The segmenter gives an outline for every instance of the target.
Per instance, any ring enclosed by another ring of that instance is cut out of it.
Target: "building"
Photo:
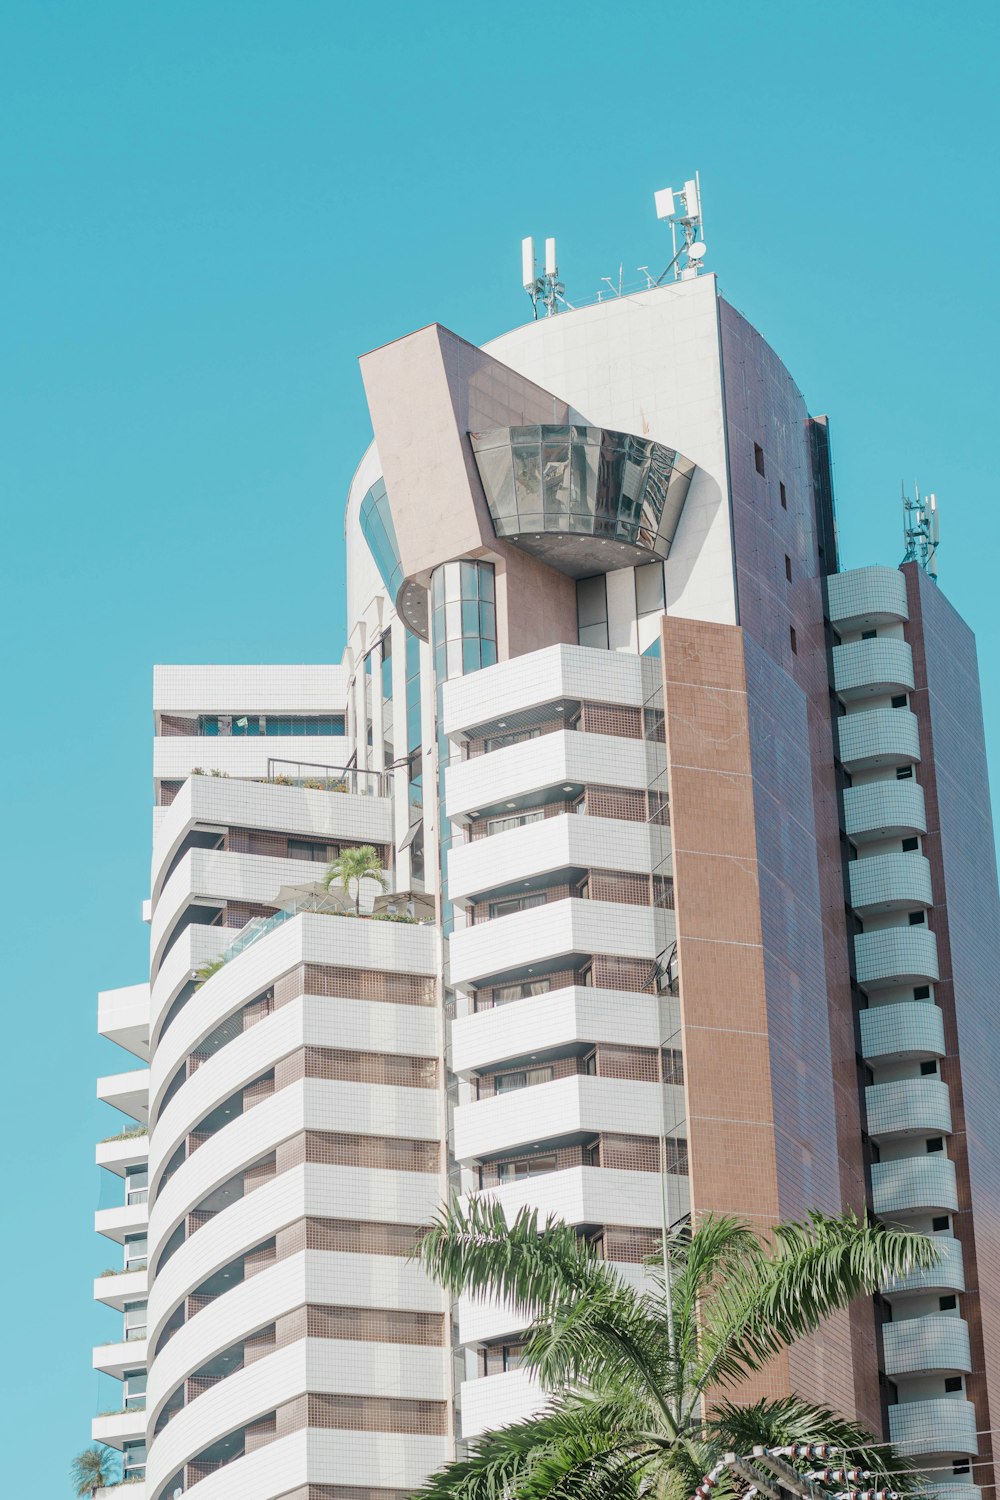
[[[991,1430],[1000,1399],[1000,1168],[991,1130],[1000,1111],[990,985],[1000,926],[975,650],[967,628],[918,564],[839,571],[826,419],[812,417],[779,358],[704,276],[528,324],[479,349],[435,324],[360,360],[375,436],[347,497],[348,645],[340,667],[160,667],[156,673],[149,983],[100,996],[100,1030],[135,1056],[135,1067],[99,1082],[99,1095],[138,1124],[98,1146],[98,1160],[125,1188],[97,1228],[123,1245],[123,1268],[98,1279],[94,1294],[124,1315],[120,1341],[94,1351],[97,1367],[124,1380],[123,1411],[94,1422],[153,1500],[191,1491],[204,1499],[400,1500],[465,1437],[528,1412],[538,1396],[521,1367],[514,1315],[447,1302],[406,1257],[421,1226],[449,1192],[486,1191],[561,1214],[634,1278],[666,1220],[721,1209],[760,1224],[849,1204],[940,1236],[941,1266],[883,1290],[768,1367],[761,1391],[796,1390],[859,1418],[918,1456],[947,1500],[974,1500],[991,1482]],[[363,843],[379,850],[390,890],[362,886],[360,921],[317,884],[333,858]]]

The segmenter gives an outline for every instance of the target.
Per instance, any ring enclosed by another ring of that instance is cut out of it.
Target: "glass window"
[[[497,1094],[516,1091],[549,1081],[553,1078],[553,1065],[547,1065],[496,1075],[495,1080],[495,1088]]]
[[[124,1242],[124,1263],[127,1268],[137,1269],[145,1266],[147,1259],[147,1235],[126,1235]]]
[[[506,898],[489,903],[489,915],[491,919],[504,916],[546,904],[547,898],[547,892],[538,892]]]
[[[557,1158],[554,1154],[545,1155],[541,1154],[516,1161],[497,1163],[498,1181],[501,1183],[521,1179],[554,1171],[557,1166]]]
[[[487,831],[489,835],[524,826],[544,819],[544,811],[540,809],[509,816],[489,819],[487,825]]]

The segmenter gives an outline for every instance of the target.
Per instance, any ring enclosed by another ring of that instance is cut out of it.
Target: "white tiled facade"
[[[562,1217],[635,1284],[664,1232],[698,1207],[688,1150],[687,1094],[659,636],[662,612],[735,627],[739,621],[716,287],[708,277],[516,330],[488,347],[493,359],[567,401],[575,420],[671,445],[696,464],[655,611],[642,611],[635,558],[605,574],[607,649],[582,644],[541,607],[535,649],[507,652],[502,589],[481,581],[511,565],[511,547],[479,548],[388,588],[393,544],[377,502],[388,439],[366,452],[347,498],[348,644],[340,666],[164,666],[154,672],[153,819],[148,980],[99,996],[99,1031],[130,1054],[97,1091],[120,1115],[96,1159],[122,1196],[96,1216],[116,1263],[93,1292],[122,1322],[116,1338],[94,1350],[94,1367],[122,1383],[121,1409],[95,1417],[94,1438],[120,1449],[139,1500],[196,1493],[200,1500],[401,1500],[478,1433],[529,1414],[545,1397],[520,1364],[523,1324],[515,1309],[448,1300],[409,1258],[418,1233],[450,1195],[495,1194],[511,1215],[525,1206]],[[919,769],[931,752],[905,703],[915,681],[901,573],[872,567],[829,580],[833,692],[837,695],[844,832],[857,856],[845,882],[858,923],[852,965],[870,1004],[860,1019],[874,1211],[939,1234],[945,1253],[934,1285],[918,1278],[884,1292],[895,1321],[883,1347],[893,1435],[955,1467],[954,1500],[972,1500],[968,1330],[961,1311],[965,1263],[949,1217],[958,1207],[949,1087],[927,1067],[945,1056],[930,867],[918,845],[928,829]],[[379,852],[386,893],[368,881],[354,911],[319,910],[323,875],[342,849],[369,844]],[[451,670],[470,638],[487,666]],[[475,601],[446,591],[477,578]],[[483,509],[469,457],[469,503]]]

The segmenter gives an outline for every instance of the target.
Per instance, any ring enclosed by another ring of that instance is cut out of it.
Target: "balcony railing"
[[[962,1397],[941,1397],[933,1399],[900,1403],[889,1407],[889,1436],[904,1456],[928,1453],[955,1453],[975,1456],[979,1452],[974,1405]]]
[[[954,1212],[958,1206],[955,1166],[953,1160],[938,1154],[928,1154],[874,1163],[871,1168],[873,1207],[876,1214],[886,1217],[923,1212]]]
[[[361,796],[388,796],[391,792],[392,771],[381,772],[353,767],[338,767],[314,763],[268,758],[268,780],[277,784]]]
[[[882,1329],[886,1374],[894,1376],[931,1372],[951,1374],[971,1371],[971,1365],[968,1326],[963,1318],[943,1315],[929,1315],[886,1324]]]
[[[910,710],[883,708],[858,712],[837,718],[836,725],[840,758],[846,769],[853,772],[885,766],[898,766],[920,761],[919,729],[916,717]]]
[[[896,1058],[920,1058],[943,1057],[946,1052],[942,1011],[937,1005],[927,1002],[905,1001],[861,1010],[859,1017],[863,1057],[868,1061],[885,1060]]]

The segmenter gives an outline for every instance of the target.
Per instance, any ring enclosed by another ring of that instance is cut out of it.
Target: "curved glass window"
[[[395,531],[384,481],[380,477],[367,493],[361,504],[359,517],[361,529],[387,591],[394,604],[403,578],[403,573]]]
[[[695,465],[676,450],[637,435],[582,425],[513,427],[469,434],[497,536],[512,542],[573,577],[586,576],[668,555]]]

